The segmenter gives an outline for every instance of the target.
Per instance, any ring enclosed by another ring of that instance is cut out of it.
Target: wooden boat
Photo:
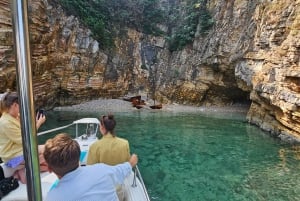
[[[68,125],[41,132],[37,135],[42,135],[56,131],[64,129],[71,126],[74,126],[76,135],[74,139],[79,143],[81,151],[80,162],[81,165],[86,165],[88,153],[89,148],[91,144],[98,140],[97,136],[100,122],[97,118],[84,118],[75,121]],[[140,173],[137,167],[125,180],[124,182],[127,193],[127,201],[150,201],[147,191]],[[41,178],[42,196],[44,200],[48,191],[53,188],[59,181],[54,173],[45,172],[40,174]],[[25,184],[18,183],[20,186],[15,190],[11,192],[6,196],[2,198],[2,201],[25,201],[29,200],[27,197],[27,189]],[[5,167],[2,163],[2,165],[5,170]]]
[[[141,95],[137,95],[137,96],[128,97],[124,97],[123,100],[126,101],[133,102],[133,100],[141,100]]]
[[[135,108],[140,109],[144,107],[143,105],[134,105]]]
[[[133,99],[132,104],[132,106],[137,108],[138,109],[139,109],[143,108],[146,104],[144,100],[141,100]]]
[[[162,109],[162,104],[156,104],[158,105],[154,105],[148,106],[152,109]]]

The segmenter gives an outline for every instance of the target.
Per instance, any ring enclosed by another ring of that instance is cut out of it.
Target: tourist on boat
[[[128,141],[125,139],[117,137],[115,131],[116,122],[113,114],[108,114],[110,115],[100,117],[100,131],[102,135],[101,139],[95,142],[90,146],[87,161],[88,165],[99,163],[104,163],[110,165],[116,165],[128,161],[130,157],[130,150]],[[117,190],[118,196],[120,201],[126,200],[126,196],[124,184],[117,186]]]
[[[127,162],[114,166],[107,165],[102,163],[98,164],[83,166],[79,166],[80,152],[81,154],[80,147],[77,141],[72,139],[67,133],[62,133],[57,135],[52,139],[48,139],[45,144],[44,157],[48,165],[49,171],[55,173],[60,180],[57,185],[48,192],[46,199],[48,201],[62,201],[66,200],[71,201],[75,201],[79,200],[82,201],[102,200],[119,201],[116,191],[115,186],[123,182],[126,177],[131,173],[133,167],[137,164],[138,160],[137,155],[133,154]]]
[[[17,178],[23,183],[26,183],[25,170],[23,154],[22,138],[21,131],[19,113],[19,100],[17,92],[7,92],[1,97],[0,106],[0,110],[2,114],[0,118],[0,156],[3,161],[6,164],[3,166],[5,170],[4,172],[6,177],[13,175]],[[42,144],[39,148],[40,157],[41,171],[47,171],[47,166],[43,158],[43,148]],[[45,122],[46,118],[45,116],[42,116],[38,119],[36,119],[36,125],[37,129]]]

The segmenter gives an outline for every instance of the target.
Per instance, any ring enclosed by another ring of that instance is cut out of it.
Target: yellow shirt
[[[11,159],[17,156],[23,155],[22,138],[21,133],[20,122],[9,114],[7,113],[3,113],[0,119],[0,156],[4,163]]]
[[[88,165],[98,163],[104,163],[110,165],[114,165],[129,161],[130,155],[129,144],[127,140],[118,137],[114,137],[109,133],[105,135],[101,138],[101,139],[97,141],[90,146],[88,156],[87,163]]]

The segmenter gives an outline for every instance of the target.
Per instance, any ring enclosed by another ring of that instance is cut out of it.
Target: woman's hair
[[[115,129],[116,123],[116,122],[114,118],[114,115],[110,114],[106,115],[108,116],[103,115],[100,120],[101,127],[102,126],[104,126],[107,131],[108,132],[109,132],[114,136],[115,136],[114,127]]]
[[[14,103],[18,103],[19,101],[18,95],[17,92],[8,92],[4,93],[0,99],[1,100],[0,103],[0,117],[1,115],[1,114],[9,109]]]
[[[79,166],[80,152],[81,154],[80,147],[77,141],[72,139],[69,135],[65,133],[62,133],[57,135],[53,138],[52,139],[48,139],[45,144],[44,157],[50,169],[56,174],[62,177],[63,176],[68,173],[76,169]]]

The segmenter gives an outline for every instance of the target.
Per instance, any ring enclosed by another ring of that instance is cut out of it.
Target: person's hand
[[[38,119],[39,114],[37,114],[36,117],[36,124],[37,130],[46,120],[46,116],[44,115],[40,115],[40,116]]]
[[[135,167],[138,162],[138,156],[136,154],[132,154],[130,160],[129,158],[129,163],[130,163],[132,167]]]

